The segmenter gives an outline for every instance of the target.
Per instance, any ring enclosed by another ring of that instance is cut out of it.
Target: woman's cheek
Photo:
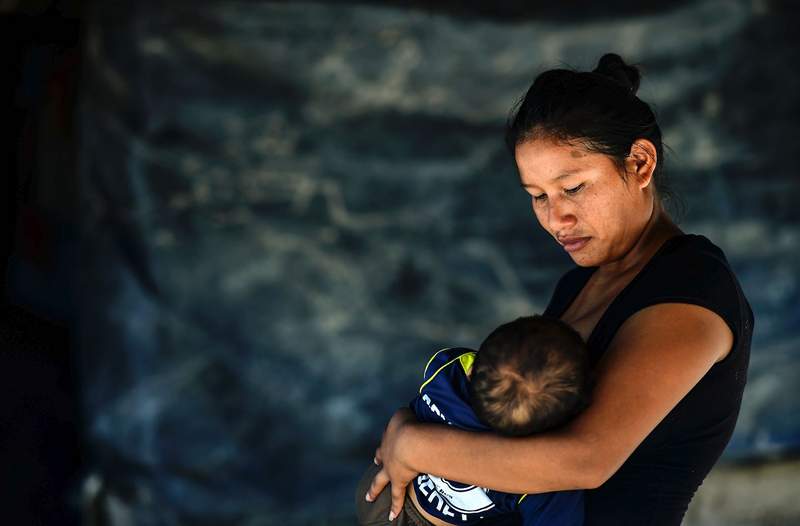
[[[582,194],[580,198],[575,200],[576,215],[584,216],[602,213],[603,209],[603,204],[600,200],[597,191],[590,190]]]
[[[539,204],[537,205],[535,201],[532,200],[532,208],[535,216],[540,225],[545,226],[543,221],[546,216],[546,212],[545,207],[547,205]]]

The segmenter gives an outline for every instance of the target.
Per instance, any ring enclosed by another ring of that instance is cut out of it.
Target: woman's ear
[[[625,164],[626,170],[629,176],[634,178],[638,186],[642,189],[650,185],[658,161],[655,147],[651,141],[643,138],[639,138],[632,143],[629,155],[626,157]]]

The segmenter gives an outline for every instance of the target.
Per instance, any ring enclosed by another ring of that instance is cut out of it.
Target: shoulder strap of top
[[[566,309],[572,302],[582,289],[597,267],[582,267],[576,266],[569,270],[559,279],[549,302],[543,314],[545,316],[557,318],[561,316]]]
[[[636,279],[632,286],[626,288],[612,304],[595,329],[589,343],[595,357],[607,348],[620,326],[632,315],[643,308],[660,303],[687,303],[702,306],[719,315],[730,327],[734,336],[734,352],[745,331],[752,330],[752,312],[722,251],[705,237],[697,235],[685,235],[651,262]],[[733,355],[733,350],[726,360]]]

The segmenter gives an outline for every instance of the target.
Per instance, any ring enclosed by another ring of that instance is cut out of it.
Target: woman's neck
[[[600,266],[596,272],[594,278],[600,281],[613,280],[628,274],[636,274],[658,250],[667,239],[683,233],[674,223],[660,202],[656,200],[651,214],[648,220],[637,239],[631,247],[622,258]]]

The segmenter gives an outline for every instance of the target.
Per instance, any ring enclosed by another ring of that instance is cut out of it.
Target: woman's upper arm
[[[613,474],[656,426],[701,379],[715,363],[727,355],[733,345],[733,333],[720,316],[707,308],[685,303],[660,303],[642,309],[626,320],[617,332],[598,366],[596,383],[591,406],[572,423],[570,430],[583,436],[588,443],[602,445],[602,458],[596,459],[597,486],[601,484]]]

